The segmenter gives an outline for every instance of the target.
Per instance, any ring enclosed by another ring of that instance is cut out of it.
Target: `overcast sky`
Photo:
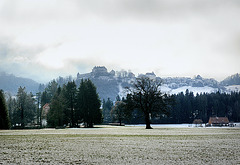
[[[130,70],[137,75],[138,73],[155,72],[159,77],[176,76],[194,77],[192,76],[199,74],[203,77],[221,80],[230,75],[240,72],[240,0],[193,0],[118,0],[34,0],[0,0],[0,70],[20,76],[31,78],[39,82],[46,82],[58,76],[65,76],[69,75],[76,76],[77,72],[82,73],[90,72],[94,66],[106,66],[109,70]]]

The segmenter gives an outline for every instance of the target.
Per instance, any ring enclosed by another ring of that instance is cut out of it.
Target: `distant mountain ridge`
[[[175,77],[161,78],[156,76],[153,72],[151,73],[142,74],[135,76],[132,72],[122,71],[115,71],[113,70],[109,72],[107,70],[104,66],[98,67],[93,68],[92,72],[83,74],[77,74],[76,82],[78,85],[81,79],[91,79],[96,86],[100,97],[105,99],[109,98],[114,101],[117,95],[124,96],[126,91],[125,92],[125,87],[130,87],[137,77],[146,76],[155,79],[162,79],[162,84],[161,91],[171,94],[176,94],[180,92],[185,92],[187,88],[195,94],[198,93],[210,93],[219,91],[221,92],[225,92],[229,93],[233,91],[240,91],[240,86],[236,86],[240,80],[240,79],[238,74],[229,77],[232,77],[232,79],[227,78],[223,81],[228,81],[231,86],[224,85],[224,82],[219,82],[214,79],[207,79],[202,77],[198,75],[193,78],[181,77]],[[234,79],[234,81],[231,80]]]
[[[76,84],[79,86],[81,79],[88,79],[92,80],[96,87],[98,92],[101,99],[105,99],[109,98],[114,101],[117,95],[121,97],[125,95],[125,87],[130,87],[137,77],[143,76],[147,76],[154,79],[162,79],[162,84],[161,91],[171,94],[176,94],[180,92],[184,92],[188,89],[196,94],[197,93],[210,93],[219,91],[229,93],[233,91],[240,91],[240,77],[238,73],[234,75],[228,77],[220,82],[214,79],[207,79],[202,77],[198,75],[192,78],[184,77],[172,77],[162,78],[158,77],[153,73],[139,74],[141,75],[136,76],[130,71],[116,71],[112,70],[108,72],[107,68],[103,66],[95,66],[90,73],[79,74],[79,72],[75,78],[73,78],[70,76],[66,78],[60,77],[56,79],[57,83],[61,86],[69,81],[75,80]],[[17,89],[21,86],[26,86],[27,91],[31,92],[36,93],[40,87],[38,83],[30,79],[18,77],[8,74],[2,72],[0,75],[0,89],[2,89],[6,92],[10,92],[16,95]],[[42,90],[44,90],[44,85],[41,85]]]
[[[222,85],[225,86],[236,85],[240,85],[240,75],[237,73],[228,77],[219,83]]]
[[[173,89],[175,89],[184,86],[201,87],[207,86],[215,88],[223,89],[223,87],[217,80],[213,79],[207,79],[203,78],[199,75],[197,75],[197,76],[193,78],[179,77],[173,78],[171,77],[167,78],[163,78],[163,82],[164,84],[168,84],[168,88],[169,87]]]
[[[14,95],[17,93],[19,86],[26,87],[26,91],[30,92],[35,93],[38,91],[39,83],[31,79],[19,77],[17,77],[12,74],[8,74],[4,72],[0,72],[0,89],[2,89],[5,91],[3,92],[8,92]]]

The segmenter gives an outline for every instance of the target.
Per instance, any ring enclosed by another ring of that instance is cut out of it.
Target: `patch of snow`
[[[125,88],[124,89],[121,83],[118,84],[119,91],[118,96],[119,94],[120,98],[126,97],[127,96],[127,92]]]
[[[231,86],[225,86],[226,90],[227,93],[236,92],[240,92],[240,85],[233,85]]]
[[[233,123],[234,125],[234,127],[240,127],[240,123]]]
[[[155,127],[164,127],[179,128],[184,128],[191,127],[194,125],[192,124],[152,124],[150,125],[154,128]],[[144,127],[147,125],[143,124],[137,124],[135,125],[125,125],[128,126],[137,126]]]
[[[160,88],[160,90],[164,93],[168,93],[173,89],[169,88],[166,84],[163,84]]]
[[[198,92],[198,94],[203,93],[213,93],[218,91],[218,90],[217,88],[207,87],[209,86],[201,87],[194,87],[188,86],[185,86],[178,88],[171,91],[171,94],[176,94],[182,92],[186,93],[185,92],[188,88],[189,92],[193,92],[195,96]]]
[[[161,127],[176,128],[183,128],[196,127],[196,124],[188,124],[184,123],[186,124],[152,124],[150,125],[154,128],[155,127]],[[134,124],[136,125],[132,124],[128,124],[130,125],[126,125],[124,126],[137,127],[144,127],[147,125],[145,124]],[[203,123],[201,127],[208,128],[233,128],[228,126],[224,127],[205,127],[205,123],[204,125]],[[234,125],[234,127],[240,127],[240,123],[233,123]],[[199,125],[198,127],[200,127]]]
[[[195,96],[198,92],[198,94],[203,93],[213,93],[218,91],[218,88],[214,88],[206,86],[202,87],[199,87],[185,86],[175,89],[172,89],[167,86],[168,85],[163,85],[161,88],[162,92],[172,94],[177,94],[183,92],[185,95],[185,93],[188,88],[189,92],[193,92]]]
[[[182,92],[185,94],[185,93],[188,88],[189,92],[194,92],[192,93],[196,96],[198,92],[198,94],[209,93],[215,93],[219,91],[222,92],[230,93],[233,92],[240,92],[240,85],[225,86],[225,89],[221,89],[207,86],[201,87],[193,87],[189,85],[180,87],[178,88],[173,89],[172,87],[167,84],[162,84],[162,87],[161,85],[160,89],[162,93],[166,93],[171,95],[172,94],[178,94]],[[118,87],[119,89],[119,96],[122,97],[126,97],[127,94],[125,89],[122,87],[121,82]]]

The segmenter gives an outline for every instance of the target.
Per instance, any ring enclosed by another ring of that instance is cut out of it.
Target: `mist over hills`
[[[8,92],[14,95],[17,93],[19,86],[26,87],[26,91],[29,92],[36,93],[38,91],[39,83],[33,80],[28,78],[16,77],[16,76],[12,74],[8,74],[4,72],[0,72],[0,89],[2,89],[6,92]]]
[[[184,77],[173,77],[161,78],[156,76],[153,72],[151,73],[141,74],[137,76],[130,71],[116,71],[112,70],[109,72],[106,67],[102,66],[97,66],[92,69],[92,72],[88,73],[80,74],[78,73],[74,78],[71,76],[65,78],[61,77],[56,78],[55,81],[61,86],[69,81],[74,80],[78,86],[80,83],[81,79],[90,79],[96,85],[99,95],[101,99],[105,99],[109,98],[114,101],[117,95],[121,97],[125,96],[125,87],[130,87],[137,77],[143,76],[147,76],[154,79],[161,79],[162,81],[161,91],[171,94],[176,94],[180,92],[185,92],[187,89],[195,94],[198,93],[210,93],[219,91],[228,93],[233,91],[240,92],[240,77],[238,73],[228,77],[220,82],[214,79],[207,79],[202,77],[198,75],[192,78]],[[17,93],[17,91],[20,86],[24,87],[25,86],[28,92],[32,92],[35,93],[40,90],[44,90],[47,84],[40,84],[30,79],[25,78],[17,77],[13,75],[2,72],[0,75],[0,89],[2,89],[6,92],[12,93],[13,95]]]

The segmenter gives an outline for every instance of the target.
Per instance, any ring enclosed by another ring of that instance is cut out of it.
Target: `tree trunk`
[[[89,123],[88,124],[88,128],[93,128],[93,123],[91,122]]]
[[[40,128],[42,128],[42,106],[40,109],[40,115],[39,113],[40,117]]]
[[[149,116],[149,113],[145,113],[145,119],[146,125],[146,129],[152,129],[151,125],[149,124],[151,124]]]
[[[71,120],[70,127],[73,128],[74,126],[73,111],[73,107],[71,105]]]
[[[21,109],[21,127],[24,128],[25,127],[24,118],[24,110],[23,105],[20,105]]]
[[[74,111],[73,100],[73,96],[71,96],[71,127],[75,127],[74,115]]]

